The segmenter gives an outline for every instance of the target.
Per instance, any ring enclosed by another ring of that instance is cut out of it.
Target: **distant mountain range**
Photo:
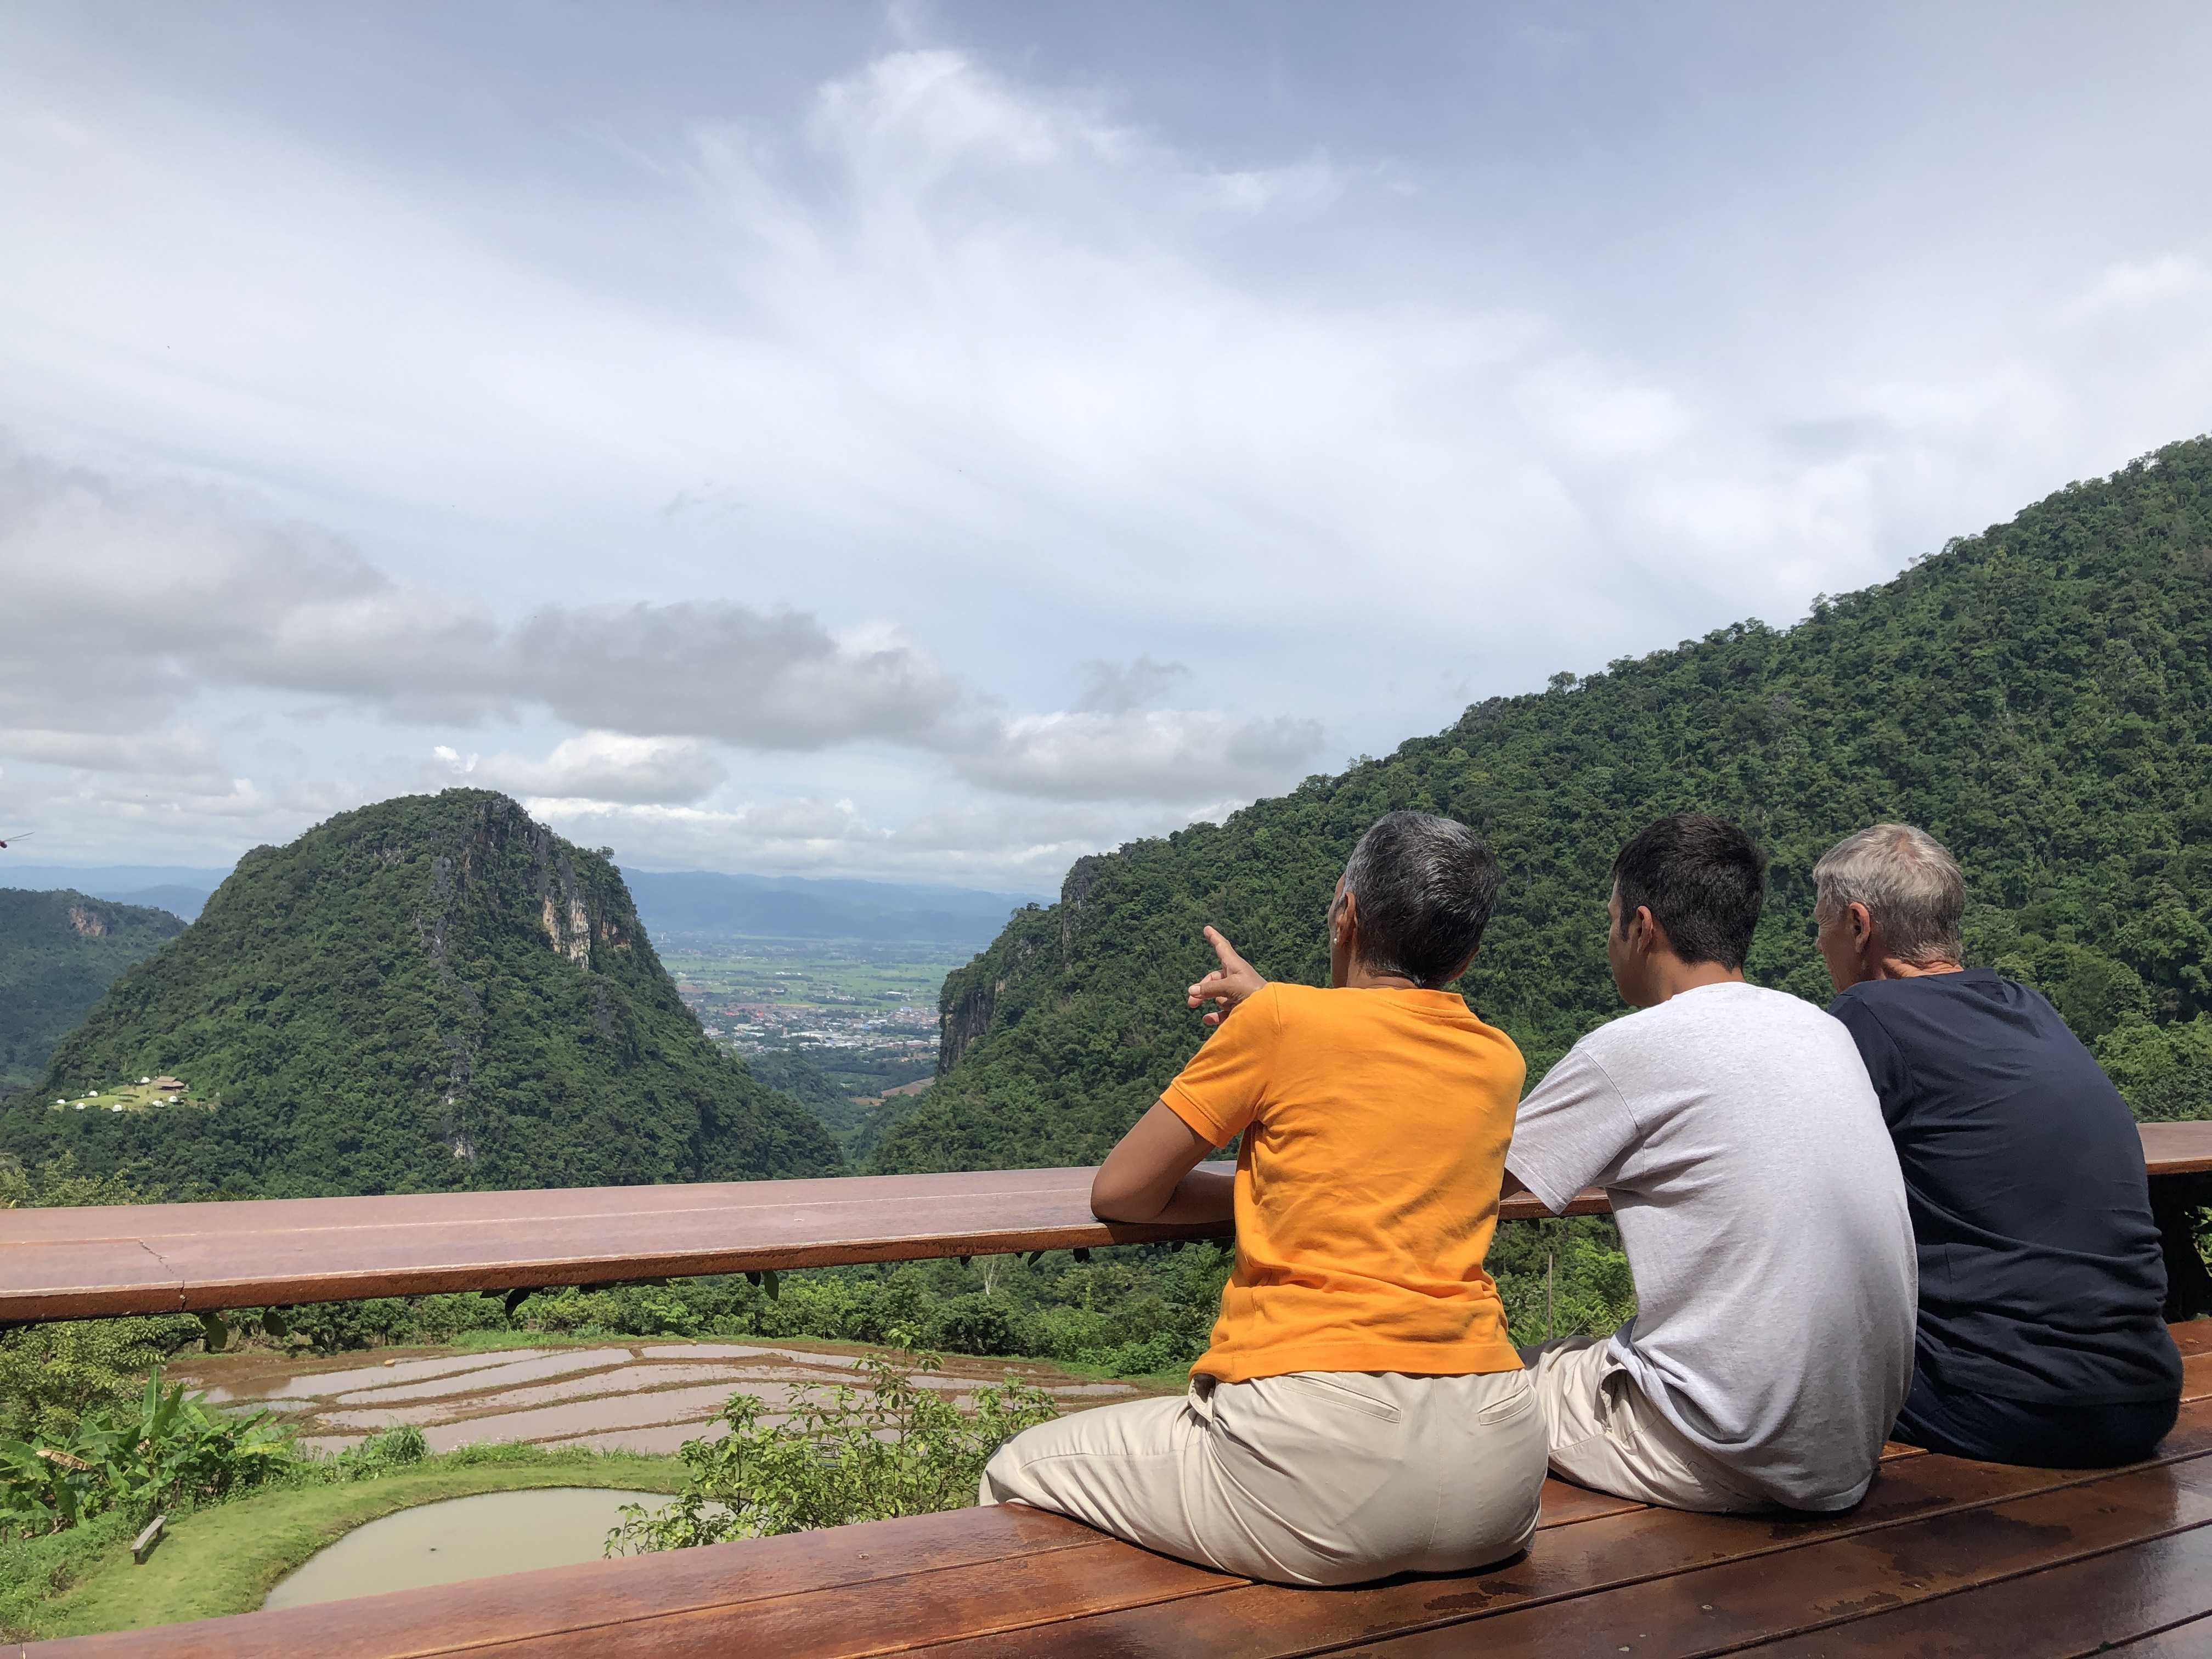
[[[625,868],[622,872],[646,928],[664,945],[691,945],[750,938],[918,943],[981,951],[1031,896],[962,888],[842,879],[737,875],[703,872],[666,872]],[[67,889],[108,901],[165,909],[188,921],[196,919],[207,899],[231,872],[222,869],[151,866],[78,866],[9,864],[0,867],[0,887],[39,890]]]
[[[10,863],[0,864],[0,889],[40,890],[70,890],[111,902],[163,909],[187,922],[196,919],[206,900],[230,873],[227,869],[155,866],[79,866]]]

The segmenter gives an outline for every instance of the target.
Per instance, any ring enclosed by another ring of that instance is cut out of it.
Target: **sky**
[[[2212,198],[2202,174],[2212,10],[2199,4],[1150,5],[250,4],[8,0],[0,14],[0,830],[43,862],[216,865],[368,801],[459,784],[505,789],[562,833],[638,867],[869,877],[1049,893],[1073,857],[1226,811],[1453,722],[1465,706],[1756,617],[1779,627],[2063,486],[2212,427]]]

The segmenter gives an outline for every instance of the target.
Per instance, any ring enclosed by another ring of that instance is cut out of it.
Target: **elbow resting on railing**
[[[1189,1224],[1228,1220],[1233,1214],[1233,1177],[1225,1171],[1199,1169],[1199,1164],[1215,1148],[1162,1101],[1156,1102],[1115,1146],[1093,1178],[1090,1207],[1100,1220],[1131,1223]]]

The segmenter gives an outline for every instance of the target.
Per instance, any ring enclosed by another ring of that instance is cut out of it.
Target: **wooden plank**
[[[2154,1176],[2212,1173],[2212,1121],[2141,1124],[2138,1127],[2149,1170]]]
[[[0,1212],[0,1320],[235,1307],[452,1290],[490,1289],[1204,1237],[1224,1229],[1102,1224],[1088,1216],[1089,1171],[1064,1170],[935,1176],[25,1211]]]
[[[1229,1236],[1226,1224],[1172,1226],[1100,1223],[1088,1214],[1089,1169],[926,1176],[15,1211],[0,1212],[0,1322],[303,1303],[436,1291],[489,1290]],[[2212,1172],[2212,1122],[2141,1126],[2148,1168],[2160,1177]],[[1500,1206],[1504,1220],[1541,1215],[1534,1200],[1519,1194]],[[1571,1213],[1604,1212],[1604,1194],[1588,1191],[1576,1199]]]
[[[704,1608],[611,1626],[603,1622],[533,1636],[526,1644],[501,1646],[501,1655],[526,1653],[532,1659],[598,1659],[598,1656],[650,1655],[653,1659],[724,1659],[732,1655],[776,1656],[776,1659],[843,1659],[924,1649],[975,1634],[1020,1632],[1049,1646],[1063,1621],[1127,1605],[1168,1606],[1235,1580],[1103,1539],[1088,1548],[1056,1551],[1013,1561],[915,1574],[833,1591],[756,1601],[735,1608]]]
[[[1910,1652],[1917,1659],[1976,1659],[1999,1650],[2008,1659],[2073,1659],[2127,1641],[2124,1652],[2140,1653],[2130,1639],[2212,1614],[2212,1527],[2199,1527],[2156,1540],[1752,1648],[1759,1659],[1878,1659]],[[2212,1649],[2212,1629],[2198,1628],[2189,1652],[2200,1656]]]
[[[1464,1620],[1518,1607],[1535,1608],[1718,1565],[1769,1558],[1831,1540],[1875,1534],[1905,1522],[2109,1480],[2110,1472],[2030,1470],[1917,1453],[1887,1462],[1866,1501],[1842,1516],[1807,1519],[1697,1516],[1645,1508],[1553,1526],[1524,1559],[1473,1575],[1395,1580],[1350,1590],[1316,1592],[1258,1583],[1237,1585],[1166,1608],[1135,1607],[1061,1628],[1048,1650],[1019,1636],[957,1644],[947,1650],[966,1659],[1006,1659],[1043,1652],[1103,1659],[1131,1653],[1187,1651],[1241,1659],[1326,1650],[1384,1634],[1449,1627],[1467,1647],[1489,1652],[1491,1620],[1484,1617],[1477,1636],[1460,1629]],[[2212,1401],[2191,1406],[2160,1452],[2165,1461],[2196,1459],[2212,1453]],[[1765,1559],[1757,1571],[1786,1580],[1796,1568]]]
[[[1104,1541],[1093,1531],[1057,1515],[1009,1505],[939,1514],[483,1578],[422,1589],[31,1644],[34,1656],[145,1656],[149,1659],[381,1659],[465,1650],[551,1633],[866,1586],[921,1574],[978,1565],[1006,1571],[1031,1556],[1069,1551],[1115,1550],[1146,1560],[1158,1559]]]
[[[2201,1659],[2212,1650],[2212,1619],[2204,1619],[2124,1643],[2113,1648],[2085,1650],[2091,1652],[2109,1652],[2125,1659]]]
[[[1516,1608],[1477,1621],[1343,1650],[1371,1659],[1414,1659],[1466,1654],[1473,1644],[1498,1659],[1573,1659],[1626,1650],[1643,1659],[1729,1651],[2112,1552],[2212,1522],[2212,1463],[2202,1458],[2102,1476],[2093,1481],[1810,1544],[1791,1552],[1785,1570],[1767,1560],[1743,1559],[1577,1598],[1570,1607]],[[1907,1468],[1952,1462],[1930,1456]],[[1571,1539],[1591,1529],[1575,1527],[1564,1534]]]
[[[822,1180],[0,1211],[0,1322],[259,1306],[436,1291],[499,1289],[1230,1236],[1228,1226],[1102,1224],[1088,1213],[1089,1169]],[[1601,1193],[1577,1200],[1583,1211],[1605,1207]]]

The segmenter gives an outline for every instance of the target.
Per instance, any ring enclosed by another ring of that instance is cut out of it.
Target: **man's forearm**
[[[1154,1219],[1163,1224],[1190,1224],[1226,1220],[1233,1218],[1234,1176],[1229,1172],[1200,1169],[1193,1170],[1180,1180],[1164,1207]]]

